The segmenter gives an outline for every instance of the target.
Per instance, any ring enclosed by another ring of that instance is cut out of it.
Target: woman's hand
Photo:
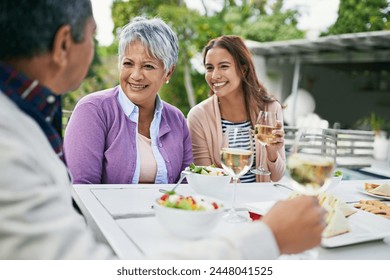
[[[280,149],[284,149],[284,136],[285,134],[283,129],[282,128],[282,122],[278,120],[276,122],[276,129],[272,131],[272,134],[276,136],[266,147],[267,150],[268,160],[272,162],[275,162],[278,156],[278,152]]]

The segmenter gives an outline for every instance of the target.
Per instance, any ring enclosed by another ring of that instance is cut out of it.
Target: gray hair
[[[167,73],[177,63],[178,57],[178,40],[176,35],[170,27],[162,20],[158,18],[148,19],[144,17],[136,17],[125,26],[124,26],[119,37],[119,46],[118,50],[119,68],[127,48],[132,42],[139,41],[148,49],[150,55],[158,59],[163,62],[165,72]]]
[[[55,35],[59,28],[64,25],[70,25],[72,38],[77,43],[83,41],[84,37],[84,30],[87,20],[93,16],[92,8],[90,0],[38,0],[34,1],[28,0],[0,0],[0,38],[4,41],[0,45],[0,60],[4,60],[16,58],[30,58],[43,53],[51,51]]]

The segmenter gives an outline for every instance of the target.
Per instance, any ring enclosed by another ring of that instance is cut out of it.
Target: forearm
[[[279,155],[275,161],[273,162],[269,160],[267,160],[267,163],[268,169],[271,173],[271,175],[270,176],[272,181],[274,182],[278,181],[284,176],[286,168],[286,163],[285,159],[281,156]]]
[[[230,231],[225,234],[212,238],[205,239],[195,242],[190,242],[176,250],[164,252],[154,256],[150,256],[151,258],[164,259],[276,259],[279,255],[279,249],[271,229],[264,223],[260,222],[254,222],[243,225],[239,230],[234,231]]]

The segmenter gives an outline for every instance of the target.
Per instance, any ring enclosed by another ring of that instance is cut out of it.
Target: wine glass
[[[260,165],[256,169],[252,169],[251,172],[258,175],[269,175],[272,173],[264,168],[264,158],[266,145],[271,144],[269,143],[277,137],[271,133],[276,129],[277,122],[277,117],[276,112],[264,111],[260,111],[256,122],[255,129],[255,134],[256,140],[258,140],[260,144],[261,148],[260,155]]]
[[[247,173],[252,165],[254,155],[253,154],[253,133],[250,128],[228,127],[223,136],[223,146],[221,150],[221,158],[222,166],[227,173],[232,176],[234,184],[233,189],[232,207],[224,217],[227,222],[235,223],[246,222],[247,218],[239,215],[235,209],[236,191],[238,178]]]
[[[287,167],[292,186],[295,191],[304,195],[316,196],[322,192],[326,191],[332,180],[333,170],[336,163],[336,138],[333,132],[327,129],[313,128],[304,128],[298,130],[287,161]],[[290,255],[290,257],[302,259],[313,259],[317,258],[318,254],[317,248],[313,248],[298,254]]]
[[[331,130],[316,128],[303,128],[298,131],[292,147],[291,152],[288,157],[287,164],[287,168],[289,172],[289,176],[292,180],[292,187],[298,192],[305,195],[317,195],[320,193],[325,191],[331,182],[333,171],[336,161],[336,139],[334,134]]]

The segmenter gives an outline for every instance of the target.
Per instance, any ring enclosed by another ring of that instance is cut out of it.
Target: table
[[[72,195],[98,239],[108,243],[120,259],[137,259],[151,256],[173,246],[180,246],[187,241],[179,239],[171,235],[163,229],[154,216],[152,205],[155,199],[161,195],[159,188],[169,189],[174,185],[140,185],[73,185]],[[377,241],[329,249],[319,248],[319,259],[390,259],[390,240],[386,239]],[[288,197],[291,191],[285,188],[275,186],[271,183],[253,183],[249,184],[238,184],[237,195],[237,204],[240,209],[245,203],[284,199]],[[361,180],[350,180],[341,182],[336,186],[328,190],[344,201],[349,202],[373,198],[357,191],[357,187],[362,186],[365,181]],[[240,225],[221,222],[217,227],[213,234],[233,229]],[[180,193],[187,195],[195,193],[188,185],[182,184],[179,188]],[[230,194],[225,192],[225,197],[221,197],[228,206],[230,199]],[[370,180],[374,183],[390,183],[390,180]]]
[[[372,174],[384,177],[386,180],[386,178],[390,178],[390,162],[389,160],[385,161],[381,161],[373,159],[371,159],[370,163],[370,167],[366,167],[359,170],[363,171],[361,172],[365,172],[369,174]]]

